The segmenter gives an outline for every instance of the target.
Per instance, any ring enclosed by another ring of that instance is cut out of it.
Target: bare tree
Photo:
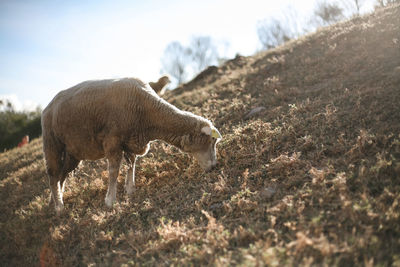
[[[258,22],[257,26],[257,30],[258,36],[263,48],[268,49],[278,46],[291,39],[294,39],[307,32],[307,28],[299,28],[305,24],[300,22],[299,17],[297,13],[293,8],[287,7],[278,18],[271,18]]]
[[[380,7],[384,7],[391,4],[398,3],[400,2],[400,0],[377,0],[377,6]]]
[[[313,20],[314,24],[318,27],[322,26],[326,26],[337,22],[343,19],[344,19],[343,8],[339,6],[339,4],[335,2],[328,3],[326,0],[321,0],[317,2],[316,7],[314,11],[314,16]]]
[[[354,5],[356,8],[357,13],[355,14],[360,15],[360,10],[362,5],[364,1],[362,0],[353,0]]]
[[[177,80],[178,85],[186,81],[186,79],[191,77],[204,69],[209,65],[218,63],[218,51],[211,38],[204,36],[193,37],[189,47],[184,47],[178,42],[173,42],[168,45],[161,60],[162,64],[162,72],[167,73]]]
[[[280,45],[292,38],[291,33],[288,27],[284,23],[277,19],[274,18],[267,21],[260,22],[257,28],[258,37],[261,43],[265,49],[270,49]]]
[[[351,13],[348,15],[355,15],[359,16],[361,12],[361,9],[365,2],[365,0],[340,0],[341,5],[343,8],[343,13],[346,11]]]
[[[190,46],[188,49],[192,60],[192,66],[195,73],[200,72],[208,66],[217,63],[218,57],[218,52],[216,47],[213,43],[211,38],[207,36],[199,36],[197,37],[193,37],[191,41]]]
[[[164,54],[161,60],[163,71],[169,74],[176,79],[178,84],[182,83],[186,80],[187,72],[186,68],[190,60],[190,54],[187,48],[184,48],[180,43],[175,41],[169,44],[164,51]]]

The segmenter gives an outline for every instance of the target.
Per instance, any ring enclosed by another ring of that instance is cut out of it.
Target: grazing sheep
[[[108,158],[109,184],[105,202],[108,207],[112,206],[116,198],[116,182],[122,157],[124,157],[129,166],[125,184],[126,194],[131,195],[135,189],[134,173],[136,157],[145,155],[149,148],[149,142],[157,139],[162,140],[177,147],[183,151],[190,153],[196,158],[203,169],[208,170],[216,165],[216,152],[215,147],[221,135],[208,119],[180,110],[159,97],[152,89],[140,80],[132,78],[125,78],[116,80],[108,80],[86,81],[66,90],[59,92],[44,110],[42,114],[42,124],[43,146],[44,153],[51,192],[51,198],[55,205],[56,213],[60,214],[63,209],[63,193],[66,176],[84,159],[96,160],[104,157]]]
[[[163,76],[156,82],[149,82],[150,87],[159,95],[163,95],[165,91],[167,85],[171,82],[168,76]]]

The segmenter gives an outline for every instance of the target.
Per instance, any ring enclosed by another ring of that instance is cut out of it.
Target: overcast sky
[[[306,21],[311,15],[315,0],[298,1],[292,0],[248,0],[244,1],[224,0],[204,0],[200,1],[178,0],[121,1],[117,0],[108,1],[72,0],[0,0],[0,98],[10,98],[18,108],[32,108],[38,104],[43,108],[49,103],[56,93],[85,80],[124,77],[129,76],[137,77],[147,82],[157,80],[160,75],[161,65],[160,60],[167,44],[175,40],[187,45],[192,36],[211,36],[219,48],[220,56],[231,58],[237,53],[244,55],[251,55],[261,48],[257,35],[257,22],[269,17],[280,17],[290,7]],[[372,0],[365,0],[365,9],[371,9]]]

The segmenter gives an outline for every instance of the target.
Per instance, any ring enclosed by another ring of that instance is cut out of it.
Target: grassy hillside
[[[0,154],[0,262],[6,266],[49,266],[60,265],[67,266],[172,265],[284,265],[400,265],[400,6],[396,5],[366,16],[332,26],[273,50],[250,57],[237,57],[219,68],[212,68],[193,81],[166,95],[167,100],[181,108],[211,118],[225,138],[218,145],[219,167],[209,173],[203,173],[191,157],[162,142],[154,142],[148,155],[139,160],[137,170],[137,191],[130,200],[125,197],[123,191],[124,167],[119,178],[118,197],[120,201],[113,210],[106,209],[104,202],[107,184],[106,162],[102,160],[94,162],[84,161],[68,180],[64,197],[66,209],[64,216],[56,217],[53,208],[47,205],[49,194],[44,168],[40,138],[27,146]],[[248,115],[257,106],[259,112]]]

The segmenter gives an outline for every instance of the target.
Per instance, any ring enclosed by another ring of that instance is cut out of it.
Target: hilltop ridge
[[[167,100],[178,107],[206,117],[213,121],[224,137],[218,145],[219,168],[205,174],[190,156],[162,142],[154,142],[147,156],[140,159],[137,166],[137,190],[131,200],[124,197],[123,180],[127,170],[124,166],[119,178],[118,193],[119,203],[110,211],[104,205],[107,183],[106,160],[82,162],[74,174],[69,177],[64,195],[66,214],[58,218],[47,204],[49,195],[43,161],[41,139],[36,139],[27,146],[0,154],[0,261],[5,265],[75,266],[80,265],[118,266],[123,265],[272,265],[395,265],[400,263],[400,104],[400,5],[398,4],[320,30],[271,50],[248,57],[239,56],[218,67],[212,67],[187,84],[164,95]],[[261,107],[251,117],[245,116],[256,107]]]

